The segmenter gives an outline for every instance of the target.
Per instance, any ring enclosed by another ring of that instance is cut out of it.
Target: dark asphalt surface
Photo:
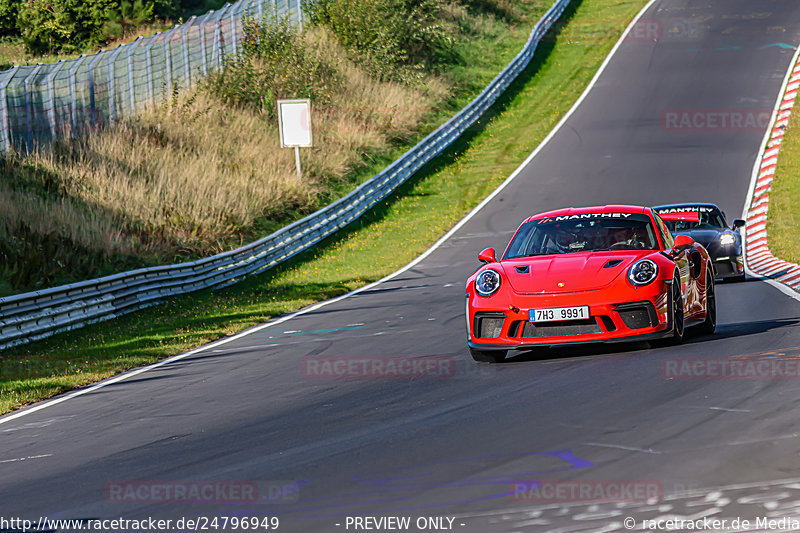
[[[646,344],[554,349],[516,356],[507,365],[473,365],[465,346],[463,283],[476,266],[475,253],[486,246],[505,247],[511,232],[528,214],[557,207],[612,203],[657,204],[691,201],[715,201],[733,218],[740,216],[764,127],[735,131],[673,131],[661,119],[672,110],[771,110],[794,51],[774,43],[800,44],[800,3],[796,0],[661,0],[644,17],[666,29],[684,27],[652,41],[632,39],[624,43],[589,96],[556,136],[510,185],[443,246],[403,275],[372,289],[227,344],[0,425],[0,517],[59,518],[278,516],[281,532],[347,531],[347,516],[454,517],[454,531],[623,531],[622,518],[689,517],[744,518],[800,516],[800,428],[795,410],[800,402],[800,380],[669,379],[662,369],[676,358],[735,357],[742,361],[800,359],[800,303],[759,280],[718,286],[719,328],[714,337],[694,337],[678,348],[652,348]],[[103,490],[128,481],[253,481],[261,487],[261,501],[201,503],[114,503]],[[659,485],[659,502],[551,503],[511,494],[515,482],[641,480]],[[312,377],[310,363],[353,357],[384,359],[392,356],[445,362],[439,378]],[[293,482],[300,489],[279,503],[264,496],[270,485]]]

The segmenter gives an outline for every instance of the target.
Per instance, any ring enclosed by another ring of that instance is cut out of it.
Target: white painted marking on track
[[[2,431],[6,433],[29,429],[38,429],[63,421],[69,420],[75,417],[77,415],[69,415],[67,416],[60,416],[51,418],[36,422],[30,422],[14,428],[9,428]]]
[[[584,445],[589,446],[611,448],[644,453],[651,454],[660,454],[663,452],[656,451],[650,448],[647,449],[622,445],[602,443],[588,442],[590,443],[581,443]]]
[[[235,351],[244,351],[260,349],[272,347],[283,346],[288,345],[286,344],[271,343],[264,345],[250,345],[242,347],[233,348],[227,349],[217,349],[211,351],[214,353],[231,353]],[[298,344],[297,342],[287,344]]]
[[[54,454],[42,454],[40,455],[30,456],[10,459],[0,460],[0,464],[7,463],[18,462],[37,459],[41,458],[52,457]]]
[[[0,425],[97,390],[123,381],[148,371],[237,340],[241,338],[288,321],[372,289],[406,272],[421,263],[453,237],[457,232],[493,199],[504,190],[543,149],[566,123],[593,89],[629,33],[643,15],[657,0],[650,0],[633,19],[613,47],[583,92],[573,105],[551,131],[533,151],[512,173],[509,177],[427,250],[407,265],[379,280],[332,299],[320,302],[212,343],[169,358],[154,364],[121,374],[85,388],[74,391],[58,398],[43,402],[10,414],[0,417]]]
[[[275,347],[283,347],[322,342],[330,342],[335,337],[293,336],[291,341],[280,343],[275,343],[264,345],[249,345],[225,349],[218,349],[212,351],[215,353],[230,353],[252,351],[264,348]],[[383,335],[387,332],[378,332],[376,333],[368,333],[361,335],[348,335],[349,340]],[[394,334],[412,334],[419,333],[419,329],[405,329],[401,330],[390,330]]]
[[[748,413],[752,410],[742,409],[736,409],[720,407],[710,406],[688,406],[691,408],[695,409],[714,410],[728,412],[735,412]]]
[[[743,445],[756,444],[764,442],[772,442],[778,440],[784,440],[796,438],[798,437],[798,434],[793,434],[768,437],[758,439],[735,441],[726,444],[733,446]]]

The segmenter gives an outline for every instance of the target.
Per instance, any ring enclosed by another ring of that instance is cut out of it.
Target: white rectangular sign
[[[312,147],[312,141],[310,107],[310,99],[294,99],[292,100],[278,100],[277,102],[279,121],[279,125],[281,140],[281,147]]]

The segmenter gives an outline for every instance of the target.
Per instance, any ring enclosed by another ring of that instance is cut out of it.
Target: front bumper
[[[711,257],[714,266],[715,278],[718,279],[724,279],[739,278],[744,275],[744,263],[742,255],[721,255]]]
[[[713,265],[716,279],[732,279],[740,278],[744,273],[744,263],[741,244],[737,241],[735,245],[724,246],[715,241],[706,247]]]
[[[467,310],[470,347],[482,350],[497,350],[520,349],[553,345],[617,342],[663,338],[671,333],[669,318],[669,285],[661,281],[656,281],[651,286],[614,292],[599,290],[565,293],[526,295],[514,293],[510,298],[484,298],[471,293],[467,295]],[[529,309],[580,306],[589,305],[589,319],[554,322],[534,323],[529,322]]]

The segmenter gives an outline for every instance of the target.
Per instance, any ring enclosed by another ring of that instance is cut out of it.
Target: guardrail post
[[[216,20],[214,28],[214,38],[212,48],[212,65],[216,62],[217,66],[221,65],[221,61],[219,51],[219,42],[221,38],[220,33],[220,24],[219,20]]]
[[[129,89],[129,108],[132,116],[135,112],[135,88],[133,74],[132,56],[136,49],[142,41],[142,37],[140,35],[134,42],[130,44],[126,56],[126,61],[127,77]]]
[[[0,101],[1,106],[0,110],[2,122],[2,131],[0,131],[2,137],[0,149],[3,153],[9,151],[12,147],[8,103],[7,87],[13,79],[20,66],[15,65],[7,79],[5,80],[0,88],[2,91],[2,98]]]
[[[94,126],[99,124],[96,107],[96,101],[95,80],[94,69],[96,64],[102,57],[104,50],[102,50],[95,54],[88,67],[90,99],[90,116]]]
[[[181,32],[182,47],[184,64],[184,74],[187,88],[191,86],[191,75],[190,60],[188,50],[188,40],[187,36],[192,24],[197,17],[192,16],[183,26]]]
[[[230,3],[226,3],[221,12],[219,17],[216,21],[215,26],[215,31],[213,48],[213,52],[216,57],[216,64],[218,68],[221,68],[223,64],[224,48],[224,36],[222,32],[222,24],[221,22],[230,9],[231,5]],[[212,57],[212,62],[214,61],[214,57]]]
[[[203,17],[203,19],[198,28],[200,36],[201,52],[201,70],[204,77],[208,74],[208,60],[207,56],[206,35],[205,27],[209,15]]]
[[[166,61],[165,66],[165,70],[167,85],[167,98],[171,96],[173,88],[173,75],[172,68],[171,45],[171,40],[174,32],[180,28],[177,24],[165,35],[165,55]]]
[[[24,97],[26,112],[26,135],[27,149],[30,150],[33,144],[33,115],[30,90],[30,79],[35,76],[42,67],[42,63],[37,63],[36,67],[25,78],[23,83],[24,93]]]
[[[111,124],[116,123],[116,87],[115,64],[118,56],[126,45],[120,44],[112,53],[108,63],[108,78],[109,76],[108,87],[109,113],[109,119]]]
[[[155,105],[155,94],[153,84],[152,61],[151,51],[160,33],[160,31],[149,38],[148,42],[145,46],[145,75],[147,83],[147,97],[151,105]]]
[[[59,60],[47,78],[48,106],[48,119],[51,135],[51,139],[53,142],[56,138],[57,133],[56,124],[55,99],[54,88],[54,80],[59,71],[63,68],[64,62],[63,60]]]
[[[232,55],[234,58],[238,55],[237,52],[237,42],[236,31],[235,18],[235,14],[232,8],[229,18],[230,27],[231,33]]]
[[[302,31],[303,27],[302,14],[302,0],[297,0],[297,17],[299,30]]]
[[[77,112],[76,89],[76,74],[78,69],[85,59],[86,55],[81,55],[70,68],[68,81],[70,105],[70,124],[72,133],[77,131]]]

